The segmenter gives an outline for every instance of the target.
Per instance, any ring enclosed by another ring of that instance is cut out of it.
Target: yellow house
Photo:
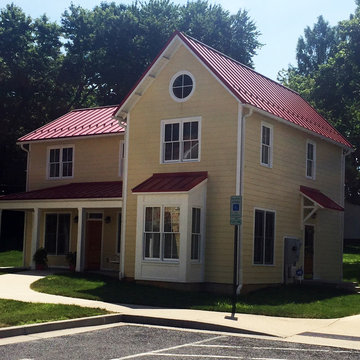
[[[69,137],[36,140],[32,133],[18,141],[29,153],[28,178],[28,193],[5,196],[0,201],[0,209],[14,208],[26,210],[25,264],[30,266],[31,256],[38,247],[46,244],[47,213],[56,213],[59,228],[60,214],[68,212],[70,228],[67,249],[77,250],[77,271],[94,268],[119,270],[119,277],[144,281],[198,284],[226,290],[233,282],[234,226],[230,224],[230,196],[241,196],[241,206],[232,210],[242,212],[238,235],[238,267],[236,271],[238,284],[246,286],[290,282],[298,275],[310,279],[337,282],[342,280],[342,252],[345,155],[352,150],[351,144],[295,92],[261,75],[221,53],[177,31],[119,106],[111,108],[110,121],[117,121],[119,126],[115,133],[94,133],[80,138],[74,131]],[[23,196],[36,195],[52,186],[78,186],[72,193],[88,187],[90,182],[97,184],[96,201],[83,196],[79,199],[55,200],[26,200]],[[51,148],[68,148],[73,145],[73,178],[49,180]],[[94,233],[92,226],[97,221],[102,225],[101,248],[91,250],[89,235]],[[121,182],[121,192],[109,198],[113,189],[105,186],[104,182]],[[64,265],[64,254],[51,256],[51,265]],[[95,253],[98,258],[96,267],[89,265],[89,259]],[[100,109],[86,110],[91,118]]]
[[[116,107],[102,107],[100,108],[74,110],[19,139],[18,143],[27,154],[27,192],[1,197],[0,209],[25,211],[24,244],[24,266],[34,266],[33,255],[38,247],[45,247],[48,253],[49,267],[67,267],[66,256],[70,251],[77,254],[76,268],[78,271],[89,270],[118,270],[121,241],[122,191],[124,152],[124,127],[111,117]]]

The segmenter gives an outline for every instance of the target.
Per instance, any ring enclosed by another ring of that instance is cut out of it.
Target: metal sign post
[[[237,279],[238,257],[238,229],[241,224],[242,220],[242,196],[232,196],[230,200],[230,224],[234,226],[234,254],[233,277],[233,288],[232,309],[232,313],[230,317],[228,316],[225,317],[226,319],[237,320],[237,317],[235,317],[237,296],[236,292],[237,288]]]

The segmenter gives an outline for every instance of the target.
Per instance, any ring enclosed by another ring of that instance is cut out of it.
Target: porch
[[[120,271],[122,247],[121,239],[122,207],[122,181],[109,182],[75,183],[55,187],[8,195],[0,198],[0,215],[3,210],[9,210],[24,211],[25,215],[24,234],[24,266],[34,268],[35,264],[32,258],[38,248],[43,247],[48,251],[49,267],[67,268],[66,255],[70,252],[76,253],[76,271],[97,270]]]

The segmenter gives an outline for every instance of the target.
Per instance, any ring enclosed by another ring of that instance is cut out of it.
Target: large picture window
[[[182,162],[199,160],[200,140],[200,119],[184,119],[180,120],[162,121],[162,163],[171,162]]]
[[[275,213],[272,211],[261,210],[255,209],[254,240],[254,264],[261,264],[270,265],[274,263],[274,248],[275,226]]]
[[[57,214],[46,214],[45,223],[45,248],[50,255],[66,255],[69,251],[70,229],[70,214]]]
[[[72,177],[73,175],[73,154],[74,150],[72,145],[67,147],[50,148],[48,152],[48,177],[51,179],[56,179]]]
[[[165,260],[175,260],[179,259],[180,235],[180,207],[146,207],[145,210],[144,239],[144,259]]]

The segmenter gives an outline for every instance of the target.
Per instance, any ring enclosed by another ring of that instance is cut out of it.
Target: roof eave
[[[285,124],[293,127],[307,133],[308,134],[322,139],[340,147],[348,151],[352,152],[355,150],[350,146],[348,146],[339,142],[308,129],[305,128],[292,122],[272,114],[255,106],[248,104],[243,104],[246,108],[251,109],[252,109],[263,115],[267,116],[277,121],[279,121]]]
[[[113,116],[117,119],[125,120],[128,114],[138,101],[149,86],[150,86],[162,69],[168,62],[180,45],[180,41],[181,39],[178,31],[175,31],[171,38],[170,38],[166,44],[136,83],[134,86],[120,104],[113,114]]]

